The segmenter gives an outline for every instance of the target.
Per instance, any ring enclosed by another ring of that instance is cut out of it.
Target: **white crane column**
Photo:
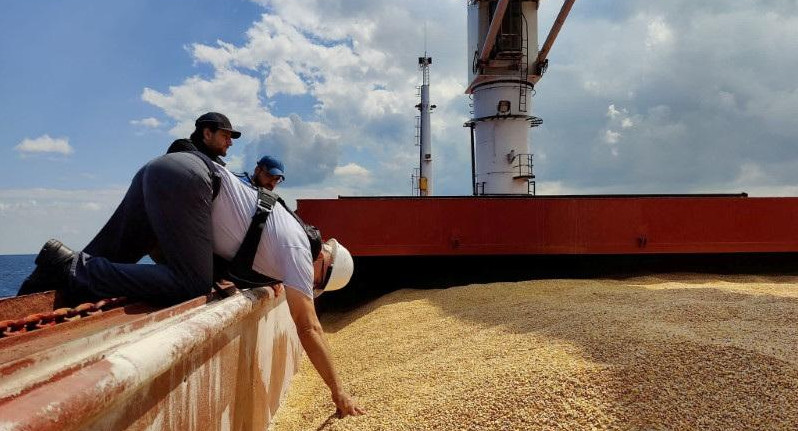
[[[537,1],[521,0],[473,0],[468,7],[469,58],[473,60],[470,68],[468,93],[473,95],[473,117],[467,124],[473,128],[474,148],[474,194],[530,194],[530,181],[535,177],[532,173],[532,157],[529,140],[530,128],[540,124],[540,119],[531,115],[531,95],[536,76],[534,69],[537,53]]]

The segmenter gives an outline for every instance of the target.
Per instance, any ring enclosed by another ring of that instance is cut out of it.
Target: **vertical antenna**
[[[420,103],[415,107],[419,110],[420,124],[420,152],[418,184],[419,196],[431,196],[433,193],[433,176],[430,121],[430,115],[435,106],[430,104],[429,91],[430,84],[429,75],[429,68],[432,62],[432,58],[427,56],[426,51],[424,57],[418,57],[418,65],[422,72],[422,82],[420,94]]]
[[[424,49],[424,55],[426,58],[427,48],[427,22],[425,18],[424,27],[424,43],[423,41]]]
[[[427,23],[425,20],[424,25],[424,56],[418,58],[418,66],[422,73],[422,85],[418,87],[419,91],[420,101],[415,107],[419,110],[419,114],[416,118],[416,143],[419,147],[419,167],[414,169],[411,179],[412,186],[411,190],[414,195],[423,196],[431,196],[433,192],[433,182],[432,157],[430,133],[430,115],[432,111],[436,106],[430,104],[429,97],[429,67],[432,62],[432,58],[427,56]]]

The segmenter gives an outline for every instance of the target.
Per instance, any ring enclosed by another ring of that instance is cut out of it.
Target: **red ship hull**
[[[614,255],[659,254],[690,254],[798,252],[798,198],[751,198],[743,195],[661,195],[516,197],[512,196],[468,197],[381,197],[299,200],[297,213],[307,222],[318,226],[326,238],[336,237],[357,257],[380,256],[547,255],[609,254]]]

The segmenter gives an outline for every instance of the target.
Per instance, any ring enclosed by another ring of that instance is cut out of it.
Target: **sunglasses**
[[[284,182],[285,178],[281,175],[275,175],[268,172],[264,170],[261,171],[261,172],[266,175],[268,179],[270,179],[276,177],[277,179],[276,183],[279,184],[283,182]]]
[[[326,287],[330,279],[333,268],[332,262],[328,267],[325,273],[321,287],[322,290],[326,289]]]
[[[324,291],[331,277],[332,269],[333,271],[333,265],[331,261],[325,270],[323,265],[322,267],[322,271],[324,274],[322,279],[320,283],[316,285],[315,289]],[[324,265],[324,263],[321,264]]]

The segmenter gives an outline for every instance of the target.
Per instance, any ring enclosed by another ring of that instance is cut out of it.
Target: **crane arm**
[[[479,62],[483,63],[487,61],[492,49],[495,44],[497,35],[500,29],[507,7],[509,0],[499,0],[497,5],[481,52],[479,58]]]
[[[563,5],[546,39],[542,48],[539,52],[536,61],[536,65],[542,65],[547,61],[547,57],[555,40],[565,21],[575,1],[576,0],[566,0]]]

